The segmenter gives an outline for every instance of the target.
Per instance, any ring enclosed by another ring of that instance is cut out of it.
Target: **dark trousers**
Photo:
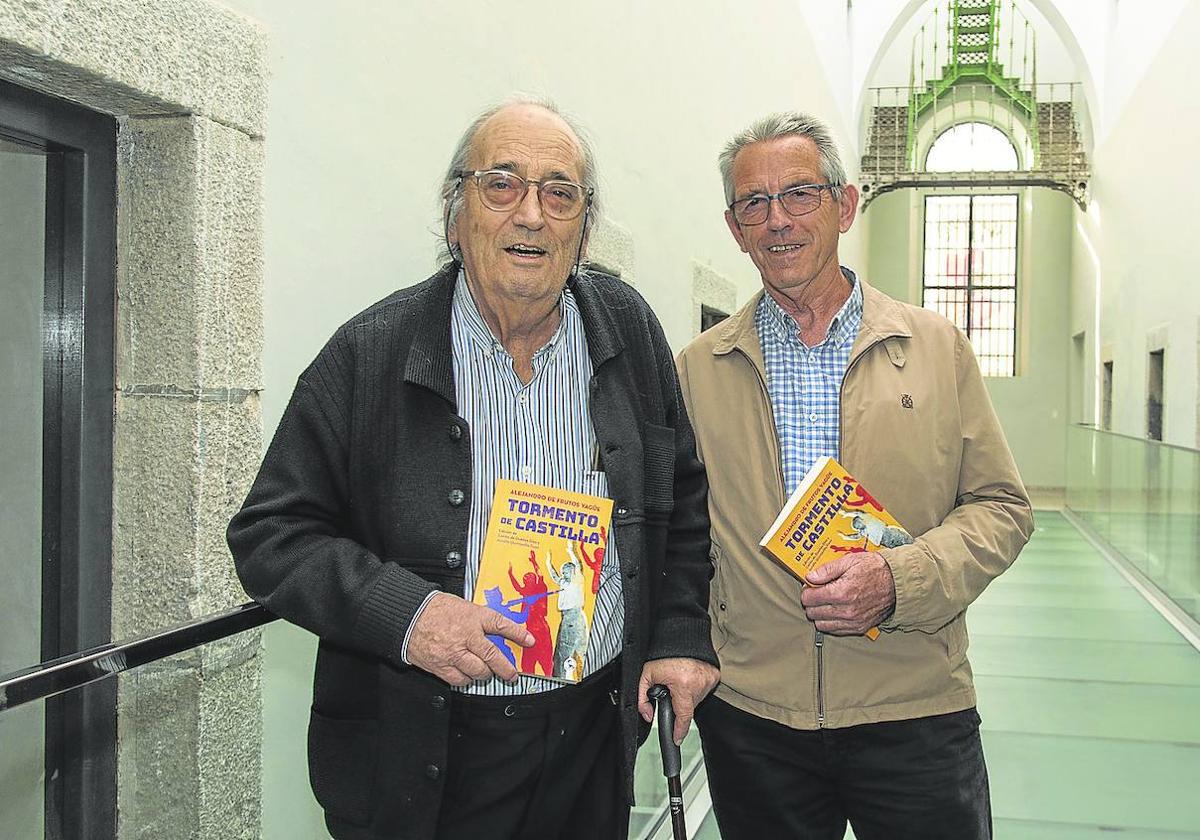
[[[486,698],[455,694],[452,699],[448,775],[439,814],[437,837],[441,840],[545,840],[564,836],[584,840],[626,840],[630,813],[621,772],[622,746],[618,710],[610,695],[615,688],[618,669],[610,667],[577,686],[564,687],[543,694],[509,698]]]
[[[765,837],[785,837],[797,840],[842,840],[848,820],[858,840],[983,840],[992,837],[989,787],[975,709],[927,718],[812,731],[797,730],[742,711],[712,696],[701,704],[694,719],[699,728],[714,811],[723,840],[758,840]]]

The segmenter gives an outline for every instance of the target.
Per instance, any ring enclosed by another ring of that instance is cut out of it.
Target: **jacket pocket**
[[[357,825],[366,825],[370,816],[373,780],[377,758],[378,722],[373,720],[339,719],[324,716],[314,710],[311,714],[308,733],[309,771],[311,785],[316,798],[322,808],[340,818]]]
[[[670,514],[673,508],[674,494],[675,434],[672,428],[646,423],[644,427],[644,502],[648,516],[657,515],[664,518]]]
[[[710,618],[713,629],[713,645],[717,652],[728,642],[729,636],[727,626],[727,618],[729,611],[722,560],[722,553],[720,547],[713,542],[710,552],[710,561],[713,566],[713,574],[710,591]]]
[[[940,631],[946,647],[947,658],[952,671],[964,662],[969,642],[964,614],[960,614],[955,618]]]

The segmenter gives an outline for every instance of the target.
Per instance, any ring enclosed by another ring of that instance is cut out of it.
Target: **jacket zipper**
[[[825,719],[824,696],[823,651],[823,638],[824,634],[820,631],[816,631],[815,640],[816,666],[817,694],[817,720],[818,728],[824,728]]]
[[[817,675],[817,718],[818,728],[824,728],[825,718],[823,648],[823,633],[817,630],[815,644]],[[839,386],[839,411],[838,462],[842,463],[843,454],[842,447],[844,436],[843,420],[844,416],[844,407],[842,403],[842,397],[843,389]],[[851,358],[843,375],[842,386],[853,368],[864,355],[876,344],[884,339],[878,338],[865,347],[858,355]]]
[[[815,630],[816,686],[816,697],[817,719],[818,728],[824,728],[825,715],[824,710],[823,642],[823,633]],[[742,352],[754,370],[759,381],[762,394],[766,397],[767,409],[767,415],[772,425],[773,439],[776,444],[776,458],[779,468],[777,476],[781,493],[786,500],[787,495],[782,468],[782,454],[779,448],[778,431],[774,424],[773,411],[770,404],[769,393],[765,379],[762,373],[745,352]],[[839,457],[840,453],[840,405],[839,407]]]

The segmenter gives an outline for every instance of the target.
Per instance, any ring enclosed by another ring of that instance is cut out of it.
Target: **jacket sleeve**
[[[334,643],[378,656],[400,666],[402,641],[417,609],[434,586],[396,563],[385,563],[351,537],[346,406],[351,405],[349,365],[337,363],[339,356],[328,347],[298,383],[242,509],[233,518],[226,533],[238,574],[247,594],[275,614]]]
[[[674,503],[668,527],[664,575],[653,621],[653,627],[647,659],[683,657],[701,660],[719,668],[719,661],[711,641],[711,623],[708,610],[712,566],[709,558],[710,540],[707,500],[708,485],[704,468],[697,455],[694,433],[683,401],[672,355],[658,322],[651,315],[651,325],[660,381],[665,398],[666,423],[674,428]]]
[[[1012,563],[1033,532],[1032,508],[990,400],[969,341],[958,331],[955,348],[956,379],[962,435],[962,449],[955,506],[940,524],[918,537],[912,545],[880,550],[895,579],[896,602],[893,614],[880,625],[881,629],[934,632],[957,617]]]

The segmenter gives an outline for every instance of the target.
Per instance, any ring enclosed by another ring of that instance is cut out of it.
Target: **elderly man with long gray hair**
[[[733,138],[720,157],[728,228],[761,275],[763,289],[735,315],[698,337],[678,358],[681,383],[708,476],[714,564],[711,611],[723,682],[696,712],[715,813],[725,839],[777,837],[841,840],[849,821],[858,840],[978,840],[992,834],[987,780],[964,624],[967,607],[1015,558],[1032,531],[1031,507],[992,408],[969,340],[940,314],[888,298],[838,260],[838,239],[854,223],[858,192],[848,181],[829,130],[810,115],[783,113],[764,118]],[[810,573],[807,586],[761,554],[758,543],[809,469],[825,455],[836,458],[915,539],[914,543],[843,555]],[[877,625],[882,632],[875,641],[863,634]]]
[[[646,688],[658,682],[671,688],[681,741],[695,706],[718,681],[707,608],[710,568],[705,479],[663,331],[640,295],[614,277],[580,270],[598,201],[594,157],[582,132],[547,102],[517,99],[481,114],[464,133],[442,185],[446,263],[432,278],[393,294],[345,323],[301,376],[248,498],[229,527],[229,541],[246,591],[275,613],[319,635],[309,742],[310,777],[331,834],[340,840],[399,838],[625,838],[627,831],[635,754],[652,716]],[[502,478],[612,498],[613,516],[581,682],[569,685],[522,675],[492,640],[532,646],[533,634],[494,611],[471,602],[496,482]]]

